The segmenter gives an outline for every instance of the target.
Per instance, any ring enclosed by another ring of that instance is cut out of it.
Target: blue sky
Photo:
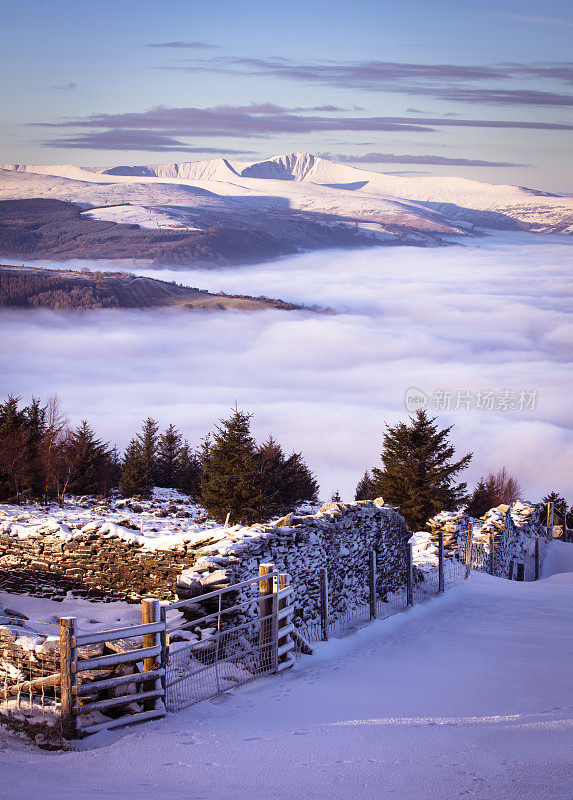
[[[573,11],[570,2],[432,0],[291,1],[260,0],[204,3],[191,0],[72,2],[68,0],[0,0],[2,64],[0,90],[0,161],[11,163],[137,164],[200,159],[220,154],[250,160],[294,150],[307,150],[373,170],[442,175],[459,175],[499,183],[516,183],[558,192],[573,192],[570,163],[573,134]]]

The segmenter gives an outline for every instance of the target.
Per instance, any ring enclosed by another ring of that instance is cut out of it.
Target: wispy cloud
[[[44,146],[62,149],[84,149],[158,152],[182,152],[192,154],[207,154],[228,155],[249,154],[253,151],[218,148],[206,146],[190,146],[174,137],[150,130],[140,129],[136,130],[113,129],[50,139],[46,139],[38,142]]]
[[[457,117],[367,116],[340,114],[344,109],[334,106],[285,108],[269,102],[235,106],[219,106],[208,108],[157,106],[142,112],[128,112],[116,114],[98,114],[52,123],[32,123],[28,126],[59,130],[69,128],[86,129],[91,132],[47,139],[45,144],[52,147],[65,148],[95,147],[99,149],[123,149],[150,149],[163,150],[190,146],[181,141],[182,137],[194,137],[269,138],[279,134],[296,135],[314,133],[328,134],[334,132],[404,132],[425,133],[444,127],[557,130],[573,130],[573,125],[563,123],[469,119]]]
[[[558,91],[507,87],[494,88],[474,85],[480,82],[512,82],[526,77],[569,83],[573,82],[573,63],[518,64],[512,63],[487,66],[481,65],[435,64],[371,61],[349,62],[298,62],[283,58],[220,58],[157,67],[161,69],[197,72],[202,70],[212,72],[257,75],[355,90],[395,93],[432,97],[447,101],[502,106],[544,106],[567,107],[573,105],[573,96]]]
[[[508,162],[436,156],[438,155],[402,155],[387,153],[371,152],[361,155],[323,153],[319,154],[325,158],[349,164],[409,164],[447,166],[498,167],[524,167],[528,165]]]
[[[514,14],[502,13],[495,13],[491,15],[499,18],[503,18],[525,23],[548,25],[560,27],[573,27],[573,20],[548,17],[537,15]]]
[[[76,89],[77,89],[77,84],[74,82],[70,82],[64,85],[56,85],[51,87],[52,89],[60,91],[72,91]]]
[[[143,47],[165,49],[214,49],[220,47],[218,45],[203,41],[172,41],[168,42],[147,43]]]

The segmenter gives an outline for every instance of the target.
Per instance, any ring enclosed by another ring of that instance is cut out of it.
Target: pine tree
[[[447,439],[453,426],[439,430],[434,418],[429,418],[425,410],[418,410],[408,423],[399,423],[393,427],[388,425],[383,438],[382,469],[374,468],[372,472],[377,496],[382,496],[387,503],[400,506],[400,511],[411,530],[420,530],[429,518],[440,510],[454,510],[468,500],[465,483],[455,484],[454,479],[457,474],[467,468],[472,457],[471,452],[456,462],[452,462],[455,450]]]
[[[369,471],[366,471],[356,486],[355,495],[355,500],[372,500],[376,499],[375,482]]]
[[[469,515],[475,518],[481,518],[489,509],[493,507],[491,495],[486,485],[484,478],[482,477],[478,482],[470,498],[466,511]]]
[[[287,509],[285,503],[288,488],[285,484],[288,480],[285,455],[280,444],[271,436],[257,449],[258,465],[258,488],[261,508],[265,517],[269,518],[285,512]]]
[[[26,416],[24,410],[19,409],[20,398],[10,395],[4,404],[0,405],[0,499],[13,499],[20,503],[22,496],[30,487],[33,477],[32,467],[28,457],[28,442],[29,436],[26,424]]]
[[[188,495],[193,499],[197,498],[202,476],[202,466],[199,456],[191,450],[189,443],[185,440],[181,447],[179,457],[179,470],[177,484],[177,488],[182,492]]]
[[[135,437],[130,442],[125,452],[120,482],[120,491],[124,497],[131,497],[138,495],[145,497],[149,495],[152,488],[147,469],[146,457],[139,438]]]
[[[208,513],[218,522],[225,522],[228,513],[231,524],[240,523],[247,524],[256,521],[260,514],[260,501],[257,486],[257,463],[256,444],[250,433],[250,420],[251,416],[235,409],[227,420],[220,420],[221,424],[216,427],[203,463],[203,474],[200,490],[200,502]]]
[[[146,479],[152,487],[157,483],[157,461],[158,435],[159,427],[157,421],[150,417],[148,417],[143,424],[141,432],[137,434],[137,438],[140,444],[142,453],[142,468],[146,475]]]
[[[283,499],[287,510],[291,510],[303,502],[316,502],[318,496],[319,486],[313,473],[307,465],[304,460],[301,453],[292,453],[285,463],[285,479],[283,493]]]
[[[107,447],[101,440],[96,438],[94,431],[86,420],[82,420],[81,424],[73,432],[69,446],[72,452],[72,458],[74,466],[69,480],[68,489],[71,493],[80,494],[94,494],[102,491],[102,473],[105,468],[109,455]]]
[[[339,503],[343,501],[342,500],[340,493],[338,489],[337,488],[333,494],[332,494],[331,498],[331,502]]]
[[[173,424],[170,424],[163,434],[159,438],[157,450],[157,485],[161,487],[172,488],[176,488],[179,477],[181,444],[182,438]]]

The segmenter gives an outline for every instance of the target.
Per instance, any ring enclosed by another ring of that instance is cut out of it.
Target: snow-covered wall
[[[543,527],[545,506],[543,504],[517,500],[513,505],[501,505],[491,509],[480,519],[473,518],[463,512],[453,512],[443,511],[431,518],[426,525],[431,529],[433,541],[437,541],[440,529],[443,533],[445,550],[452,553],[465,545],[469,521],[473,522],[474,541],[480,543],[489,555],[490,535],[494,534],[494,574],[503,577],[509,577],[510,563],[526,565],[528,558],[531,554],[531,544],[534,536],[545,532]]]
[[[272,562],[279,571],[288,573],[295,588],[295,617],[308,624],[319,620],[319,568],[326,567],[328,571],[330,611],[334,617],[368,601],[368,559],[370,551],[375,550],[377,558],[377,587],[379,596],[384,597],[387,593],[406,585],[406,543],[410,535],[402,516],[380,498],[373,501],[358,501],[351,503],[326,503],[317,514],[300,516],[290,514],[275,523],[230,531],[228,539],[206,546],[194,567],[182,576],[191,586],[207,588],[211,585],[237,582],[254,576],[260,562]]]
[[[0,521],[0,571],[5,591],[37,591],[34,585],[46,581],[45,595],[62,598],[68,590],[95,598],[118,597],[136,602],[147,595],[166,600],[203,593],[255,576],[260,562],[273,562],[279,570],[289,573],[297,589],[297,603],[305,620],[315,619],[318,613],[318,569],[325,566],[329,572],[331,607],[334,613],[341,613],[367,598],[368,553],[373,549],[377,552],[379,594],[402,586],[405,579],[405,543],[409,536],[404,520],[396,510],[380,500],[326,504],[318,513],[304,516],[289,515],[275,523],[242,527],[197,529],[194,525],[166,535],[150,537],[111,521],[100,520],[72,523],[53,517],[39,519],[27,516],[23,509],[14,509],[14,514],[5,513]]]

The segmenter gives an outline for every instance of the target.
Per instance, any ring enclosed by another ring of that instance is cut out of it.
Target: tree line
[[[108,495],[114,489],[126,497],[149,497],[154,486],[179,489],[198,503],[218,522],[247,523],[264,520],[288,512],[302,502],[317,501],[319,485],[300,452],[287,455],[273,436],[258,444],[249,430],[252,416],[235,408],[227,419],[223,419],[194,449],[172,423],[162,433],[156,420],[148,417],[123,452],[98,438],[86,419],[73,429],[61,411],[56,395],[44,403],[35,398],[25,407],[17,397],[11,396],[0,407],[0,501],[55,500],[62,503],[66,494]],[[382,498],[399,509],[411,530],[423,529],[427,520],[440,511],[463,509],[476,518],[501,503],[511,504],[522,495],[518,481],[503,467],[481,478],[470,495],[465,482],[458,482],[458,475],[470,465],[471,452],[458,459],[449,438],[452,426],[443,429],[422,410],[408,420],[385,428],[380,465],[366,472],[356,487],[355,500]],[[560,520],[567,517],[567,527],[573,527],[573,512],[561,495],[551,491],[542,501],[552,501]],[[342,500],[337,490],[332,500]]]
[[[251,415],[235,408],[227,419],[221,420],[194,450],[172,423],[161,433],[157,421],[148,417],[121,456],[117,448],[99,439],[86,419],[73,429],[60,409],[58,398],[52,395],[45,404],[35,397],[28,406],[21,406],[21,399],[10,395],[0,406],[0,499],[19,503],[25,500],[56,500],[62,505],[66,494],[93,494],[107,496],[113,490],[119,490],[124,497],[149,497],[154,486],[179,489],[203,506],[217,522],[250,523],[285,513],[302,502],[316,501],[319,485],[300,452],[286,455],[280,443],[270,435],[264,443],[257,443],[250,431]]]
[[[374,499],[381,496],[388,503],[398,506],[410,529],[414,531],[424,529],[426,521],[443,509],[451,511],[462,509],[475,518],[482,517],[488,510],[501,504],[510,505],[520,498],[522,490],[518,481],[504,466],[480,478],[472,493],[468,493],[466,482],[456,483],[458,474],[467,469],[474,455],[470,452],[458,460],[454,459],[455,450],[449,439],[452,426],[440,430],[434,418],[430,418],[425,410],[419,410],[407,423],[401,422],[394,426],[386,425],[381,456],[382,466],[366,471],[356,487],[355,500]],[[567,527],[573,527],[573,510],[557,492],[552,491],[543,498],[542,503],[552,502],[560,519],[567,519]]]

